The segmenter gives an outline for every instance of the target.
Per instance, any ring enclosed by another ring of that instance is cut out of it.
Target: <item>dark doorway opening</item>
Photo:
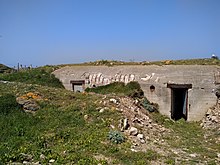
[[[85,86],[85,81],[83,80],[73,80],[69,82],[72,84],[72,90],[75,92],[84,92]]]
[[[168,87],[171,88],[171,118],[174,120],[178,120],[182,118],[186,120],[187,120],[188,108],[188,89],[193,87],[192,86],[191,84],[168,84]]]

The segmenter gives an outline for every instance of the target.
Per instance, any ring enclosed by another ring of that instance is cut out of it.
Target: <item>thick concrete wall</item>
[[[215,104],[216,100],[216,96],[212,93],[212,89],[215,88],[214,79],[214,73],[217,72],[218,68],[217,66],[184,65],[176,65],[156,66],[152,65],[148,66],[134,66],[116,66],[112,67],[102,66],[79,66],[65,67],[55,71],[54,73],[56,77],[60,79],[64,85],[67,90],[72,90],[72,86],[70,83],[71,80],[86,80],[85,87],[104,85],[117,81],[121,81],[127,83],[131,81],[138,81],[140,84],[146,96],[150,101],[158,103],[160,108],[160,112],[165,115],[170,116],[171,114],[171,89],[167,87],[167,83],[184,84],[192,84],[192,89],[188,89],[188,120],[201,120],[205,113],[207,109]],[[155,91],[151,92],[150,87],[151,85],[155,86]]]

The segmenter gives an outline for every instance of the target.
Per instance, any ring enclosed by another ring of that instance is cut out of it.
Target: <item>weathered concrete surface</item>
[[[71,80],[86,80],[86,87],[90,87],[93,85],[97,86],[106,84],[117,81],[122,81],[126,83],[133,81],[138,81],[140,84],[144,92],[146,97],[151,101],[159,104],[160,112],[165,115],[170,116],[171,106],[171,89],[167,87],[167,83],[186,84],[192,84],[192,89],[188,89],[188,120],[201,120],[205,114],[208,108],[212,106],[216,103],[216,96],[212,93],[212,89],[215,88],[214,79],[214,74],[219,68],[218,66],[196,65],[173,65],[157,66],[153,65],[147,66],[135,65],[125,66],[116,66],[112,67],[102,66],[79,66],[65,67],[55,71],[54,73],[56,77],[60,79],[64,85],[66,89],[72,90],[72,86],[70,83]],[[150,87],[151,85],[155,86],[155,91],[150,91]]]

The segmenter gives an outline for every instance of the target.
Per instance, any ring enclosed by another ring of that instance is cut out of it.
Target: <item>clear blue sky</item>
[[[146,61],[171,59],[203,58],[210,57],[213,52],[220,57],[220,0],[0,0],[0,62],[10,66],[17,65],[18,62],[24,65],[31,64],[35,66],[50,64],[79,63],[84,62],[105,59],[103,60],[142,61]]]

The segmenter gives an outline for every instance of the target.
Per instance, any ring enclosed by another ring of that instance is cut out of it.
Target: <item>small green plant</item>
[[[110,131],[108,135],[108,139],[112,142],[118,144],[123,143],[125,140],[124,136],[122,135],[123,134],[118,131]]]

